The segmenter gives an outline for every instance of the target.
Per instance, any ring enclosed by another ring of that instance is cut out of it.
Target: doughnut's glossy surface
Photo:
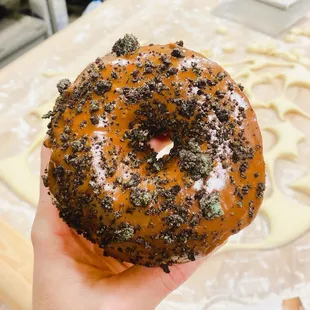
[[[229,237],[248,225],[255,217],[261,203],[265,186],[265,167],[262,152],[262,140],[255,114],[242,90],[220,66],[200,54],[183,47],[183,43],[139,47],[134,38],[129,36],[113,47],[113,52],[89,65],[72,84],[66,79],[57,84],[60,94],[53,111],[46,116],[51,117],[46,145],[52,152],[47,175],[44,179],[54,197],[61,216],[68,225],[104,249],[104,254],[126,261],[147,266],[165,266],[188,261],[209,253]],[[169,155],[159,158],[150,145],[150,140],[165,134],[175,143]]]

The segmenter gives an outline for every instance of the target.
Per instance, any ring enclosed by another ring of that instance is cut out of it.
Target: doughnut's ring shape
[[[63,80],[57,85],[60,93],[53,110],[44,117],[51,117],[45,146],[53,150],[44,180],[53,196],[61,218],[80,234],[103,249],[104,255],[111,256],[119,260],[147,266],[161,266],[167,271],[169,265],[185,262],[207,254],[228,238],[248,225],[255,217],[261,203],[265,186],[265,167],[263,157],[262,140],[255,114],[242,88],[218,65],[200,54],[185,48],[182,41],[173,44],[140,46],[134,36],[127,35],[115,43],[111,53],[90,64],[72,84],[67,80]],[[150,146],[150,140],[160,136],[170,137],[174,144],[169,154],[161,157]]]

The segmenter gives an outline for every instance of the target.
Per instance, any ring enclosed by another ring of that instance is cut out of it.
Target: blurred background
[[[4,66],[61,29],[65,28],[70,23],[80,17],[81,15],[91,11],[100,5],[105,0],[94,0],[96,1],[85,0],[0,0],[0,68]]]
[[[0,0],[0,69],[50,36],[65,28],[71,23],[81,16],[94,10],[104,2],[111,2],[107,0]],[[217,16],[239,23],[258,31],[275,37],[287,30],[297,22],[304,18],[309,8],[310,0],[206,0],[200,2],[202,6],[216,7],[213,12]],[[127,1],[115,1],[114,6],[118,8],[125,6]],[[178,1],[170,1],[174,5],[179,6],[182,0]],[[151,1],[155,6],[161,1]],[[142,1],[142,6],[147,4],[147,1]],[[141,1],[136,1],[137,5],[140,5]]]

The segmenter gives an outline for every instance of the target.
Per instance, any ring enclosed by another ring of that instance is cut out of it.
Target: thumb
[[[117,302],[118,303],[122,300],[123,306],[117,309],[134,309],[138,310],[142,309],[144,310],[153,309],[168,295],[188,279],[205,260],[204,258],[184,264],[175,265],[170,267],[170,273],[165,273],[161,268],[157,267],[149,268],[141,266],[134,266],[108,279],[108,289],[115,293],[107,295],[114,296],[116,291],[119,298]]]
[[[44,186],[42,179],[40,177],[40,196],[38,204],[37,210],[32,229],[31,236],[32,242],[36,250],[38,245],[43,244],[48,241],[50,241],[52,237],[57,236],[63,235],[71,231],[64,222],[59,218],[59,214],[57,208],[52,202],[51,195],[50,197],[48,188]],[[40,174],[43,175],[48,164],[51,154],[50,150],[43,146],[42,145],[41,152],[41,170]],[[46,249],[46,246],[43,247]]]

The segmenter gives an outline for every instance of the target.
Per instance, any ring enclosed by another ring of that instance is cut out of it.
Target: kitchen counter
[[[180,39],[184,40],[186,47],[200,51],[221,64],[244,85],[257,114],[264,138],[265,156],[268,166],[266,199],[262,211],[251,227],[231,239],[226,248],[211,257],[188,282],[170,296],[160,305],[158,309],[225,309],[258,302],[273,297],[277,300],[297,296],[310,308],[310,223],[310,180],[310,163],[308,157],[310,153],[310,111],[308,100],[310,93],[310,22],[309,15],[298,25],[275,39],[229,21],[215,17],[210,12],[219,1],[187,0],[160,1],[134,0],[108,0],[99,9],[79,19],[65,29],[50,38],[0,71],[0,143],[0,251],[4,258],[0,265],[0,304],[8,304],[11,310],[20,309],[31,309],[31,290],[32,256],[30,232],[38,196],[39,172],[39,149],[44,135],[46,123],[39,117],[48,110],[57,94],[56,83],[62,78],[73,79],[88,63],[109,52],[114,42],[125,33],[134,33],[139,39],[141,44],[173,42]]]

